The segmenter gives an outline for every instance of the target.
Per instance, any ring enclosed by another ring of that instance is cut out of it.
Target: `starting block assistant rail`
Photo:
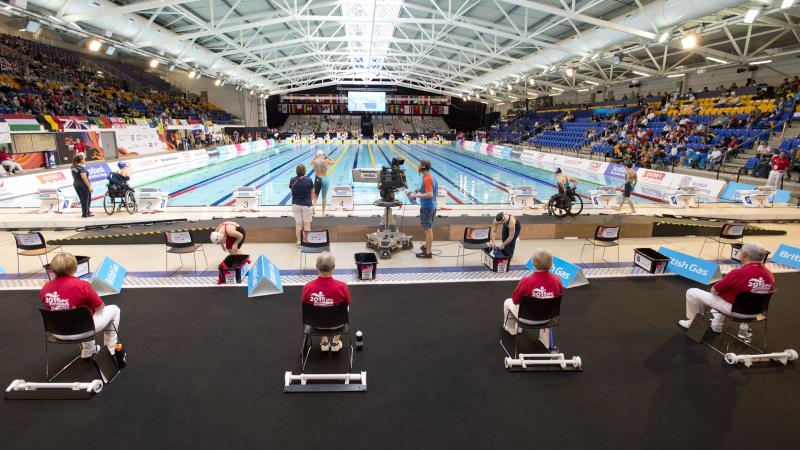
[[[734,353],[726,353],[724,356],[725,362],[731,365],[741,363],[750,368],[754,363],[761,362],[768,362],[775,361],[786,365],[790,362],[798,360],[798,354],[796,350],[792,349],[788,349],[783,352],[762,354],[748,354],[738,355]]]
[[[582,359],[578,356],[574,356],[570,359],[565,359],[565,355],[561,353],[527,354],[520,353],[517,359],[510,357],[504,357],[504,365],[506,369],[518,369],[533,371],[551,370],[582,371]]]
[[[299,392],[367,392],[367,387],[366,370],[358,373],[320,374],[311,374],[301,373],[296,375],[289,371],[285,372],[284,387],[284,393]],[[320,383],[308,384],[307,381],[337,381],[342,383]]]
[[[102,380],[96,379],[90,382],[53,383],[33,382],[27,382],[24,380],[18,379],[13,381],[6,389],[5,398],[8,399],[88,399],[93,395],[101,392],[103,388],[104,384]]]

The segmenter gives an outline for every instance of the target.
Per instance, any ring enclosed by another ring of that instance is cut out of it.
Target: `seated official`
[[[518,331],[514,322],[505,320],[509,311],[518,318],[520,303],[523,297],[542,299],[549,299],[561,296],[563,292],[562,280],[550,272],[552,265],[552,254],[546,249],[537,249],[534,254],[533,261],[535,272],[521,279],[512,293],[512,297],[505,300],[503,307],[503,326],[506,332],[512,335],[516,335]],[[549,349],[549,330],[544,329],[540,331],[540,339]],[[523,323],[537,324],[543,322],[531,322],[521,319]]]
[[[513,256],[517,240],[521,232],[521,225],[517,219],[511,214],[500,212],[495,217],[491,231],[491,236],[492,246],[503,251],[510,256]],[[501,237],[502,242],[496,243],[498,231],[502,226]]]
[[[738,294],[745,292],[757,294],[768,294],[775,289],[774,277],[770,270],[766,268],[762,262],[765,258],[766,252],[763,248],[755,244],[743,244],[740,254],[741,267],[733,270],[713,286],[710,293],[694,287],[686,291],[686,320],[679,320],[679,325],[684,328],[689,328],[696,314],[704,312],[706,307],[712,308],[713,319],[711,323],[712,330],[718,333],[722,331],[724,320],[724,315],[730,315],[733,302]]]
[[[125,366],[125,350],[120,348],[117,352],[118,337],[117,332],[120,320],[120,308],[115,305],[105,305],[89,283],[74,276],[77,269],[77,260],[71,253],[58,253],[49,264],[56,278],[44,284],[40,292],[40,298],[46,310],[68,310],[82,307],[86,307],[92,313],[96,332],[104,330],[104,344],[115,358],[117,363],[120,368]],[[101,348],[92,341],[81,342],[82,351],[81,358],[90,358]],[[92,335],[84,335],[66,336],[56,335],[55,337],[64,340],[81,340]]]
[[[304,287],[301,296],[301,302],[322,308],[335,306],[344,303],[351,304],[351,299],[348,285],[344,282],[334,279],[332,274],[335,267],[335,260],[333,256],[330,252],[322,252],[317,256],[316,263],[316,267],[319,273],[318,278],[307,283]],[[327,337],[323,336],[320,343],[321,351],[331,351],[336,352],[340,351],[343,346],[340,335],[333,336],[333,344],[331,345]]]

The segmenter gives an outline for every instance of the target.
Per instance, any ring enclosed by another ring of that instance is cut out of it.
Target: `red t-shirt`
[[[514,304],[520,304],[522,297],[532,297],[542,299],[547,299],[561,296],[563,291],[561,279],[557,276],[548,271],[543,273],[538,271],[521,279],[512,294],[512,300]]]
[[[302,302],[318,307],[328,307],[337,305],[343,303],[351,304],[350,292],[347,284],[332,277],[319,277],[306,284],[303,289],[301,298]]]
[[[2,162],[11,159],[11,155],[7,153],[0,152],[0,162]]]
[[[755,263],[750,263],[731,271],[722,279],[714,285],[714,290],[726,301],[732,304],[736,296],[742,292],[750,292],[758,294],[766,294],[774,290],[774,278],[772,273],[763,264]]]
[[[77,142],[79,143],[75,143],[73,148],[75,153],[75,154],[84,153],[85,153],[85,145],[81,142]]]
[[[40,298],[46,310],[66,310],[81,307],[87,307],[94,314],[95,310],[104,304],[98,295],[87,281],[81,280],[73,276],[62,276],[48,282],[44,285],[40,292]]]
[[[773,169],[777,171],[785,171],[790,166],[791,160],[787,158],[786,159],[782,158],[778,155],[772,157],[771,161]]]

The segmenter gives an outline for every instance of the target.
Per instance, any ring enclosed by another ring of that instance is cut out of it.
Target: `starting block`
[[[582,371],[582,359],[578,356],[574,356],[570,359],[566,359],[563,353],[525,354],[520,353],[516,359],[509,356],[504,358],[504,367],[507,369],[520,369],[532,371],[555,370]]]
[[[512,206],[518,209],[533,208],[535,204],[535,200],[537,193],[534,186],[517,186],[512,188],[509,194],[509,201]]]
[[[775,187],[771,186],[759,186],[752,190],[740,190],[736,191],[736,194],[740,199],[745,207],[761,208],[774,206]]]
[[[90,382],[54,383],[47,383],[27,382],[21,378],[13,381],[7,388],[5,392],[5,398],[11,400],[18,400],[33,399],[37,400],[58,399],[87,399],[102,391],[104,384],[102,380],[96,379]]]
[[[697,189],[692,186],[686,186],[671,191],[667,191],[664,195],[664,199],[668,202],[671,207],[678,208],[699,208],[698,194]]]
[[[447,190],[443,188],[439,188],[437,191],[436,198],[437,208],[441,208],[444,205],[446,205],[446,201],[448,196],[448,194]]]
[[[331,194],[332,204],[332,210],[352,211],[354,208],[354,198],[353,187],[348,185],[349,186],[334,186]]]
[[[615,186],[602,186],[596,190],[591,190],[590,193],[591,202],[595,208],[616,208],[619,204],[619,195]]]
[[[310,374],[302,373],[295,375],[292,372],[286,371],[284,381],[284,393],[309,392],[367,392],[367,372],[363,371],[359,373],[325,374]],[[319,383],[307,384],[308,381],[337,381],[340,383]]]
[[[38,197],[40,201],[39,213],[48,213],[50,212],[60,214],[69,211],[72,207],[72,203],[74,197],[65,195],[61,189],[49,188],[38,189]]]
[[[165,211],[166,209],[169,198],[169,194],[156,187],[154,188],[145,188],[147,187],[138,189],[135,193],[139,211],[145,214],[151,214]]]
[[[238,212],[257,212],[260,210],[261,202],[261,192],[256,186],[237,186],[233,191],[232,196],[235,201],[234,210]]]
[[[783,352],[763,354],[756,354],[738,355],[734,353],[726,353],[724,356],[725,362],[730,365],[734,365],[738,363],[742,363],[748,368],[757,362],[770,362],[772,361],[779,362],[785,366],[790,362],[798,360],[798,354],[796,350],[792,349],[788,349]]]

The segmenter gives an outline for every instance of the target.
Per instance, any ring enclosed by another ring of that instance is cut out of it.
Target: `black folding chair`
[[[475,228],[467,227],[464,230],[464,235],[458,249],[457,262],[461,261],[458,267],[463,268],[465,265],[465,260],[466,254],[465,250],[469,249],[474,250],[482,250],[490,246],[491,239],[490,237],[492,228],[488,227]],[[480,251],[473,253],[481,253]]]
[[[168,254],[178,254],[180,259],[180,265],[176,270],[176,272],[183,268],[182,254],[192,254],[194,262],[195,275],[197,272],[197,263],[196,256],[197,252],[202,252],[207,269],[209,267],[204,249],[201,244],[195,244],[190,231],[166,231],[165,229],[164,234],[166,248],[165,255],[165,271],[168,272]]]
[[[605,250],[610,247],[617,247],[617,261],[619,264],[619,235],[621,227],[617,226],[615,227],[597,226],[595,232],[593,239],[586,239],[582,247],[580,259],[582,260],[583,254],[586,246],[592,246],[592,262],[595,262],[595,251],[597,247],[603,248],[601,255],[601,259],[605,260],[604,258]]]
[[[82,307],[66,310],[49,311],[40,308],[45,330],[45,352],[46,374],[48,381],[52,381],[82,357],[80,353],[51,377],[49,373],[49,344],[76,345],[80,347],[82,342],[90,342],[94,345],[98,334],[103,333],[105,329],[96,332],[92,314],[88,308]],[[92,363],[101,379],[107,382],[111,381],[104,376],[96,359],[96,352],[92,357],[88,358]],[[113,322],[109,322],[109,326],[116,331]],[[74,338],[67,339],[63,336],[74,336]]]
[[[307,359],[313,346],[313,336],[324,337],[331,338],[331,344],[334,336],[340,335],[347,338],[347,348],[349,348],[349,370],[352,371],[353,363],[353,350],[349,322],[349,305],[345,303],[329,307],[317,307],[306,303],[302,303],[303,338],[301,348],[300,356],[302,369],[304,372]]]
[[[49,259],[48,254],[56,250],[62,250],[60,246],[48,246],[44,237],[40,232],[35,231],[26,233],[12,233],[15,239],[16,248],[17,270],[18,278],[20,278],[20,256],[34,256],[38,257],[42,267],[49,263]],[[44,255],[44,261],[41,260]],[[34,274],[39,272],[37,270]]]
[[[724,245],[729,245],[737,243],[743,243],[743,237],[745,233],[746,224],[724,224],[722,227],[718,236],[706,236],[704,240],[698,255],[700,257],[707,242],[711,241],[718,243],[717,259],[720,259],[721,252]]]
[[[746,346],[760,353],[766,353],[767,343],[767,315],[770,299],[775,291],[765,294],[759,294],[744,292],[737,295],[732,306],[730,315],[725,314],[725,322],[721,333],[722,341],[716,345],[705,338],[710,322],[705,315],[698,314],[693,321],[688,334],[701,337],[703,343],[716,352],[723,356],[730,351],[730,346],[734,341]],[[754,332],[750,326],[757,323],[763,323],[763,336],[761,348],[752,345],[750,339],[746,340],[738,336],[738,328],[743,324],[747,324],[750,332]]]
[[[556,352],[559,347],[558,337],[560,306],[562,296],[545,299],[530,297],[523,297],[519,305],[518,317],[509,311],[504,322],[514,321],[515,329],[522,329],[515,334],[514,351],[514,359],[518,358],[518,340],[522,330],[529,329],[541,330],[542,329],[550,329],[552,344],[548,349],[551,353]]]
[[[330,245],[329,230],[312,231],[304,231],[301,232],[301,243],[300,250],[302,255],[301,264],[301,270],[304,270],[307,265],[306,262],[306,255],[310,253],[321,253],[325,251],[330,251]]]

